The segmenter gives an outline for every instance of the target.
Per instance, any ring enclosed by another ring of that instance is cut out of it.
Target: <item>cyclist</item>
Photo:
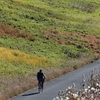
[[[38,85],[38,87],[40,83],[42,83],[42,87],[43,89],[44,79],[45,81],[45,76],[41,69],[40,69],[38,73],[37,74]]]

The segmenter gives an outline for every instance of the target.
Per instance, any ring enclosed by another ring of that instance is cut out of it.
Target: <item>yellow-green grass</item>
[[[7,48],[0,47],[0,59],[3,60],[9,61],[9,62],[17,64],[24,64],[35,67],[38,66],[45,66],[43,67],[48,66],[49,62],[49,61],[50,60],[45,57],[40,57],[30,54],[32,55],[27,54],[23,52],[21,52],[17,50],[5,49]]]

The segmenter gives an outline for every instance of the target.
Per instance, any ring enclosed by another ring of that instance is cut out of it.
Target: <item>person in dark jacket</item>
[[[43,89],[44,79],[45,81],[45,76],[41,69],[40,69],[38,73],[37,74],[38,86],[41,81],[42,83],[42,87]]]

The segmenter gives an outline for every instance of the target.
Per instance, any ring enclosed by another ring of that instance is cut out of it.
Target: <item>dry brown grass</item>
[[[0,90],[1,95],[0,93],[0,100],[6,100],[21,93],[26,91],[27,90],[32,88],[33,87],[37,86],[37,81],[35,77],[25,77],[20,75],[20,76],[13,78],[14,79],[4,81],[3,83],[5,87],[4,88],[1,92]]]
[[[3,36],[1,35],[11,36],[17,38],[23,38],[27,40],[34,41],[35,39],[35,37],[33,35],[26,32],[21,31],[20,29],[14,28],[8,25],[4,24],[0,24],[0,35]]]
[[[69,32],[65,33],[61,32],[57,30],[46,30],[48,31],[44,31],[43,34],[46,39],[52,39],[53,41],[61,44],[70,45],[72,44],[73,45],[79,46],[79,44],[84,46],[88,48],[94,52],[95,54],[99,55],[100,58],[100,36],[94,35],[92,34],[88,35],[90,34],[76,33],[69,33],[71,32],[67,33]],[[67,38],[62,38],[60,37],[64,37],[63,36]]]

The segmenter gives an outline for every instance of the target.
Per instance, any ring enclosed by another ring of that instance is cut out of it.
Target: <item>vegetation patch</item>
[[[73,0],[64,1],[66,0],[61,1],[57,0],[49,1],[40,1],[42,0],[37,1],[27,0],[29,1],[23,0],[25,1],[20,0],[6,1],[6,2],[4,0],[0,1],[0,12],[1,10],[0,22],[3,23],[7,24],[25,31],[35,35],[40,35],[41,31],[52,29],[56,29],[60,31],[78,32],[95,34],[99,34],[99,17],[100,12],[99,1],[96,1],[92,2],[89,0],[84,1],[82,0],[81,1],[77,0],[73,2]],[[77,9],[74,9],[75,5],[78,5]],[[88,14],[87,12],[92,12]],[[84,9],[85,11],[82,10]]]
[[[55,42],[56,42],[60,44],[69,45],[73,45],[77,47],[78,49],[82,49],[84,52],[84,47],[86,47],[93,51],[95,53],[99,55],[100,53],[100,36],[94,35],[90,34],[92,35],[87,34],[77,33],[69,33],[71,32],[64,33],[57,30],[47,30],[49,31],[45,31],[44,30],[43,35],[46,39],[51,39]],[[73,56],[74,56],[75,52],[72,53],[72,50],[70,50]],[[72,48],[70,48],[74,50],[76,49]]]
[[[8,36],[10,36],[18,38],[22,38],[26,39],[30,41],[34,41],[35,39],[35,37],[31,34],[23,32],[20,30],[16,28],[14,28],[8,25],[2,24],[0,24],[0,36],[5,36],[3,35]]]
[[[48,59],[44,57],[40,57],[33,55],[26,54],[26,53],[14,50],[7,49],[2,47],[0,47],[0,59],[3,60],[8,61],[15,64],[24,64],[35,67],[37,66],[41,66],[41,67],[45,66],[49,66],[49,59]]]
[[[80,10],[85,11],[88,13],[91,13],[95,11],[98,7],[98,5],[94,4],[96,3],[90,2],[78,1],[80,2],[76,2],[72,3],[71,1],[70,6],[72,7]]]

